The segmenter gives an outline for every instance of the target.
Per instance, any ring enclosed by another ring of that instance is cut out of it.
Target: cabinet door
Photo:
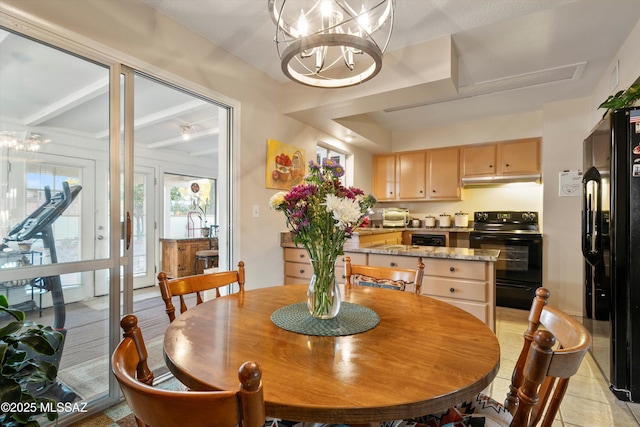
[[[396,156],[394,155],[374,156],[373,183],[373,195],[379,200],[396,200]]]
[[[528,174],[535,174],[540,173],[540,138],[533,138],[506,142],[498,144],[498,174],[503,175]]]
[[[487,176],[496,175],[496,147],[495,143],[490,145],[466,146],[461,148],[462,177]]]
[[[177,242],[162,241],[162,270],[169,278],[173,278],[178,277],[177,267],[178,263]]]
[[[397,156],[398,172],[398,195],[400,199],[424,199],[426,194],[426,152],[416,152],[400,154]]]
[[[190,246],[180,242],[177,246],[177,268],[178,272],[177,277],[181,277],[194,274],[195,253],[189,250]],[[190,257],[190,252],[194,256]]]
[[[459,150],[457,146],[450,148],[428,150],[428,200],[460,200],[460,195]]]

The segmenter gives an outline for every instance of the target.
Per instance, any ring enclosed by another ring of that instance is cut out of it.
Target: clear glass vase
[[[313,275],[310,282],[307,293],[307,304],[311,315],[316,318],[321,319],[328,319],[333,318],[338,315],[340,309],[341,301],[340,291],[335,276],[335,260],[331,261],[319,261],[311,260],[313,271]]]

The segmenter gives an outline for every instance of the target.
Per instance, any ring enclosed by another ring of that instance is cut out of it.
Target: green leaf
[[[21,387],[19,383],[12,379],[4,377],[0,377],[0,402],[15,402],[20,401],[22,393]]]
[[[23,321],[25,318],[25,314],[23,311],[10,309],[3,306],[0,306],[0,312],[4,312],[9,314],[19,321]]]
[[[1,328],[0,329],[0,339],[5,339],[5,337],[8,337],[12,335],[21,330],[23,326],[23,322],[12,322]]]
[[[7,308],[9,307],[8,300],[5,294],[0,294],[0,307]]]
[[[28,346],[37,352],[41,354],[50,356],[55,354],[56,350],[49,340],[48,341],[49,336],[44,336],[37,334],[28,334],[20,337],[20,342]]]

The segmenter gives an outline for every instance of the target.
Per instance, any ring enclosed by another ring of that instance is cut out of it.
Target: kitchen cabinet
[[[357,244],[402,244],[403,236],[403,231],[399,230],[400,231],[396,231],[384,233],[366,234],[361,234],[352,236],[351,240],[353,241],[357,239]],[[353,242],[347,241],[347,244],[351,244]],[[346,245],[345,248],[346,251]]]
[[[421,201],[460,200],[460,174],[459,151],[458,147],[450,147],[446,148],[400,153],[393,155],[374,156],[373,167],[373,194],[378,201]]]
[[[399,199],[421,199],[425,198],[426,192],[426,152],[422,151],[418,152],[414,152],[398,154],[397,158],[398,172],[398,179],[397,186]]]
[[[374,157],[373,174],[373,194],[378,201],[383,201],[396,200],[397,196],[396,191],[396,155],[382,155]]]
[[[199,262],[196,267],[196,257],[195,255],[197,251],[209,249],[210,242],[208,238],[193,238],[189,239],[160,239],[162,247],[162,270],[166,273],[169,278],[176,278],[190,275],[203,273],[203,264]]]
[[[461,147],[461,166],[463,178],[486,177],[506,177],[516,175],[529,175],[540,174],[540,138],[528,138],[495,143],[465,146]]]
[[[508,141],[498,144],[497,157],[498,155],[498,174],[503,175],[540,174],[540,138],[529,138],[520,140]]]
[[[496,160],[497,144],[490,144],[488,145],[477,145],[465,146],[461,148],[461,153],[462,175],[466,177],[485,176],[496,175]]]
[[[285,278],[284,285],[293,284],[309,283],[310,279],[313,274],[313,269],[311,265],[308,253],[305,249],[297,248],[284,248],[284,268]]]
[[[444,301],[460,308],[472,314],[487,324],[491,329],[495,331],[495,266],[493,262],[467,260],[421,258],[425,266],[425,273],[422,288],[422,294]]]
[[[451,148],[435,149],[427,151],[428,159],[428,176],[427,180],[428,184],[427,198],[430,200],[460,200],[461,195],[460,186],[460,178],[459,151],[458,147],[449,147]]]
[[[336,263],[336,269],[335,273],[338,283],[345,283],[346,278],[345,265],[345,257],[349,256],[351,259],[351,265],[368,265],[368,254],[364,253],[348,252],[345,251],[345,254],[339,257]]]

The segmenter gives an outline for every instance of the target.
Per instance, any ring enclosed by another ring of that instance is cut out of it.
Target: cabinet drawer
[[[285,276],[297,277],[305,279],[310,279],[313,274],[313,269],[310,263],[303,263],[285,262]]]
[[[291,248],[284,248],[284,261],[300,262],[304,262],[309,263],[309,256],[306,249]]]
[[[457,299],[476,301],[484,303],[488,302],[488,282],[474,282],[448,279],[444,278],[425,276],[422,287],[422,293],[432,296]]]
[[[425,265],[425,276],[437,276],[461,279],[479,280],[483,281],[487,280],[487,271],[486,262],[480,261],[467,261],[443,259],[424,258],[423,261]]]
[[[368,265],[374,266],[389,267],[407,269],[417,269],[418,264],[420,260],[418,257],[404,256],[384,255],[376,254],[369,254],[369,260]]]
[[[446,302],[463,310],[471,314],[489,326],[493,331],[494,327],[489,316],[489,306],[486,304],[482,304],[470,302],[449,299],[436,297],[436,299]]]
[[[351,264],[360,265],[367,265],[367,254],[365,253],[356,253],[350,252],[352,253],[346,253],[338,259],[337,264],[337,265],[342,266],[344,266],[345,258],[347,256],[351,258]]]

